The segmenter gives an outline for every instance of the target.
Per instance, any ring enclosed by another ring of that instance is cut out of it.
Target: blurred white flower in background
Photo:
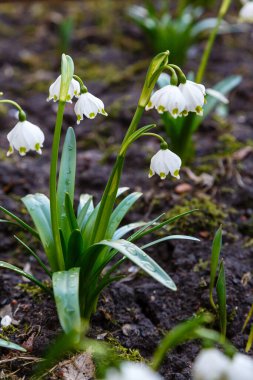
[[[114,369],[109,369],[106,374],[106,379],[104,380],[163,380],[163,378],[158,374],[150,369],[147,365],[139,363],[129,362],[122,362],[119,370],[112,368]]]
[[[244,4],[239,13],[239,17],[240,21],[245,22],[253,22],[253,1],[243,1],[243,5]]]
[[[25,156],[28,151],[33,150],[40,154],[42,153],[41,147],[43,147],[44,139],[44,134],[40,128],[26,120],[24,121],[19,121],[13,129],[8,133],[7,138],[10,144],[9,149],[6,156],[10,156],[13,153],[15,148],[19,152],[21,156]]]
[[[253,380],[253,359],[248,356],[239,353],[235,354],[233,358],[230,359],[217,349],[213,348],[214,349],[206,349],[201,351],[197,357],[193,365],[192,372],[193,380]]]

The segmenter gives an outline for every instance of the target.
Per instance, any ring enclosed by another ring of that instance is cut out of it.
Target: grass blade
[[[218,267],[220,255],[222,244],[222,227],[220,226],[215,235],[212,246],[211,263],[210,276],[209,297],[211,306],[216,310],[217,308],[214,302],[213,297],[213,290],[215,285],[215,281]]]

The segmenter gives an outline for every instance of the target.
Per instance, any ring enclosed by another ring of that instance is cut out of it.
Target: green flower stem
[[[50,175],[50,204],[51,218],[52,228],[55,246],[58,265],[58,270],[65,270],[65,266],[60,237],[59,228],[58,214],[57,205],[57,174],[58,156],[62,125],[65,106],[65,102],[59,101],[53,141],[52,150],[51,160]]]
[[[5,103],[10,104],[16,107],[20,113],[23,113],[24,112],[20,106],[14,101],[7,99],[3,99],[5,100],[0,100],[0,103]],[[0,95],[2,94],[1,92]]]
[[[159,135],[155,133],[143,133],[142,137],[143,136],[149,136],[157,138],[161,141],[162,144],[166,144],[167,145],[166,141]]]
[[[114,205],[120,181],[125,158],[126,151],[118,156],[109,179],[102,197],[100,206],[94,227],[91,240],[91,244],[94,244],[104,239],[108,224]],[[123,140],[121,148],[127,140],[136,130],[144,110],[144,107],[138,106],[132,120],[127,132]]]
[[[86,86],[84,84],[80,77],[76,75],[73,75],[73,78],[79,82],[80,86],[80,88],[81,94],[89,92],[88,91],[88,90]]]
[[[201,83],[203,79],[209,59],[212,49],[214,43],[221,23],[230,5],[231,1],[232,0],[223,0],[219,11],[216,24],[211,33],[207,42],[205,50],[202,56],[201,62],[197,73],[195,81],[198,83]]]

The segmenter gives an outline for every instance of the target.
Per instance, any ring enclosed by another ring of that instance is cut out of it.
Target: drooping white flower
[[[252,380],[253,378],[253,359],[246,355],[245,355],[238,353],[236,353],[231,362],[230,366],[228,370],[228,379],[231,380]]]
[[[192,370],[193,380],[230,380],[227,376],[229,367],[231,365],[231,361],[223,354],[219,350],[215,349],[203,349],[199,354],[194,362]]]
[[[249,1],[244,4],[239,13],[239,19],[244,22],[253,22],[253,1]]]
[[[208,94],[210,96],[214,97],[221,102],[225,104],[228,104],[229,102],[228,98],[224,96],[221,92],[211,88],[207,88],[209,89],[206,89],[206,94]]]
[[[249,356],[238,353],[234,355],[232,359],[227,358],[223,353],[216,349],[206,349],[201,351],[194,362],[192,372],[193,380],[252,380],[253,372],[253,360]]]
[[[168,111],[174,119],[181,115],[186,106],[184,97],[178,87],[174,85],[167,85],[162,88],[156,91],[151,97],[145,109],[147,110],[151,109],[155,107],[159,113],[163,113]]]
[[[12,318],[8,315],[5,315],[1,320],[1,325],[2,327],[6,327],[10,326],[12,322]]]
[[[21,156],[24,156],[28,151],[33,150],[40,154],[43,153],[41,149],[43,146],[44,138],[44,134],[40,128],[26,120],[24,121],[19,121],[13,129],[8,133],[7,138],[10,144],[9,149],[6,156],[10,156],[13,153],[15,148],[19,152]]]
[[[77,123],[78,125],[82,119],[83,121],[83,115],[84,115],[88,118],[92,119],[95,118],[98,113],[105,115],[103,116],[108,116],[104,108],[104,104],[101,100],[90,93],[86,92],[81,94],[75,105],[74,110],[77,116]]]
[[[163,380],[163,378],[158,374],[150,369],[147,365],[139,363],[129,362],[122,362],[119,370],[115,369],[109,369],[106,374],[106,379],[104,380]]]
[[[59,100],[60,93],[61,79],[61,74],[55,81],[55,82],[51,84],[49,90],[49,94],[48,101],[52,99],[55,102]],[[67,102],[68,102],[72,103],[72,99],[74,96],[78,97],[80,93],[80,85],[78,81],[74,79],[72,79],[70,83],[70,84],[67,97]]]
[[[155,173],[159,175],[161,179],[165,179],[166,177],[169,173],[174,177],[178,179],[180,178],[179,173],[181,165],[181,161],[180,157],[168,149],[160,149],[151,159],[149,174],[149,178],[153,176]]]
[[[189,80],[188,80],[184,83],[179,84],[179,88],[181,91],[185,100],[185,108],[183,112],[183,115],[187,115],[188,112],[196,112],[196,114],[202,116],[203,114],[203,107],[205,100],[205,89],[204,85],[200,84],[198,84]]]

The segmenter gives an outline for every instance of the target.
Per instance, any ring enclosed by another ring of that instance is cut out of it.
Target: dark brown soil
[[[126,263],[121,270],[128,276],[103,293],[91,325],[91,336],[115,337],[124,347],[139,349],[143,357],[150,358],[164,333],[180,322],[186,320],[201,310],[210,308],[208,300],[209,266],[212,236],[219,225],[223,224],[224,234],[222,255],[225,261],[228,300],[228,337],[240,351],[244,350],[249,330],[241,332],[242,326],[252,301],[252,255],[253,165],[252,152],[237,155],[239,150],[253,145],[253,86],[252,75],[252,30],[246,34],[225,35],[218,37],[206,77],[206,85],[211,86],[227,74],[242,74],[244,79],[240,86],[230,97],[230,113],[226,120],[211,118],[207,119],[196,137],[197,158],[189,166],[195,174],[207,173],[213,176],[214,182],[208,189],[193,181],[184,169],[179,183],[169,179],[163,182],[157,178],[147,179],[149,159],[159,146],[150,139],[132,148],[128,155],[121,184],[144,192],[143,199],[128,216],[128,221],[153,218],[163,211],[169,212],[176,204],[198,202],[201,213],[187,217],[187,222],[175,224],[174,231],[179,234],[191,234],[201,238],[201,243],[183,242],[165,243],[149,252],[173,278],[179,289],[173,293],[142,273],[130,274],[131,262]],[[42,156],[29,155],[22,159],[17,154],[6,160],[7,141],[5,136],[16,122],[6,107],[0,106],[1,137],[0,142],[0,201],[3,206],[24,217],[25,211],[19,198],[29,193],[41,192],[48,194],[49,161],[56,105],[46,102],[48,87],[58,74],[60,58],[59,24],[67,15],[73,18],[75,27],[68,52],[74,58],[77,74],[84,78],[91,92],[102,98],[110,116],[106,118],[98,117],[93,121],[87,120],[75,128],[78,144],[78,158],[76,200],[81,192],[92,193],[98,201],[110,172],[119,145],[133,114],[147,66],[152,54],[146,47],[141,32],[126,19],[123,10],[131,3],[102,0],[98,8],[94,2],[64,2],[64,6],[56,4],[50,6],[45,2],[0,4],[0,88],[6,96],[23,104],[30,121],[42,127],[47,138]],[[30,379],[36,358],[42,357],[46,349],[60,331],[54,303],[50,296],[21,287],[22,279],[8,271],[1,271],[0,292],[0,310],[10,303],[18,323],[17,328],[8,334],[10,339],[27,347],[26,355],[1,349],[0,378]],[[199,343],[189,343],[179,347],[169,354],[161,370],[166,380],[190,380],[191,364],[199,349]],[[33,275],[46,279],[33,260],[17,244],[12,236],[18,232],[2,223],[0,229],[0,258],[21,267],[30,262]],[[203,47],[202,43],[184,68],[186,72],[197,67]],[[67,106],[64,129],[75,123],[72,104]],[[143,119],[143,125],[159,119],[156,113],[146,113]],[[181,194],[178,189],[180,183],[191,184],[191,191]],[[31,238],[30,242],[43,258],[41,250]],[[207,200],[213,207],[207,212]]]

